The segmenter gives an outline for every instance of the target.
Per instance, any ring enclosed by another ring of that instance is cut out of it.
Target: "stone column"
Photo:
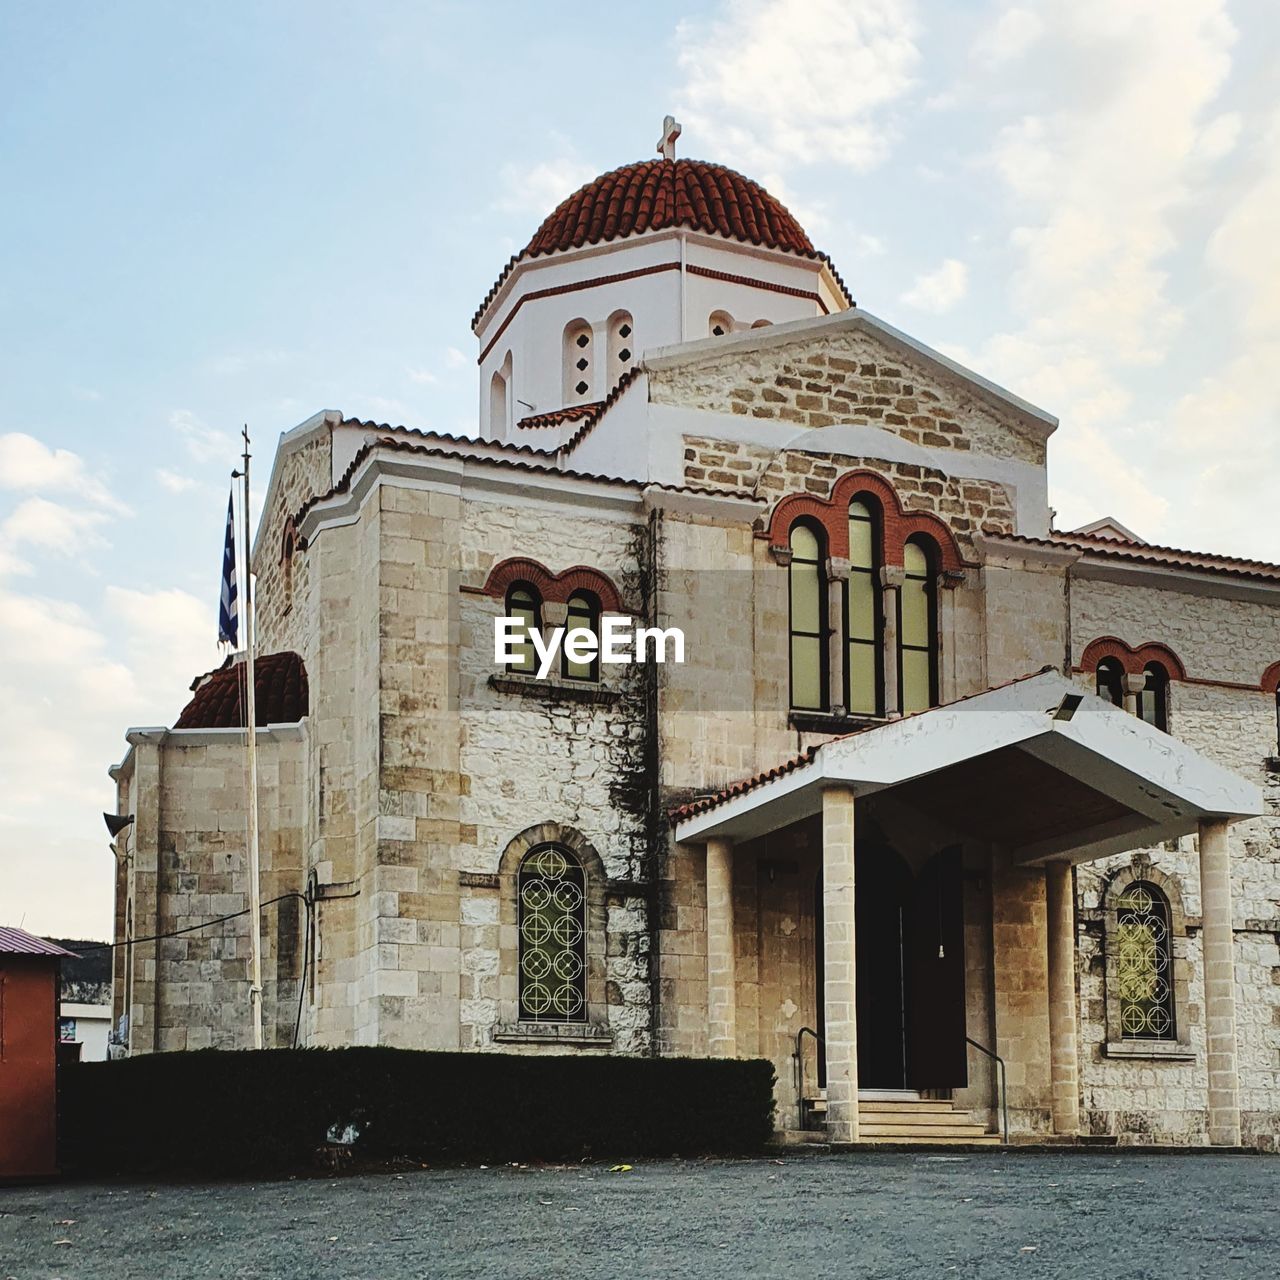
[[[732,892],[732,841],[714,836],[706,843],[706,929],[707,963],[708,1050],[710,1057],[736,1057],[736,1016],[733,897]]]
[[[827,650],[828,674],[828,708],[837,715],[847,712],[850,703],[849,692],[844,686],[844,663],[847,640],[845,621],[845,585],[849,577],[850,565],[848,560],[832,557],[827,563],[827,624],[829,639]]]
[[[881,568],[881,604],[883,616],[882,640],[883,658],[884,707],[886,716],[895,717],[900,714],[898,656],[898,637],[899,591],[905,580],[905,571],[903,567],[886,565]]]
[[[1053,861],[1045,866],[1047,921],[1048,983],[1052,1120],[1054,1133],[1073,1136],[1079,1129],[1079,1103],[1076,1014],[1075,961],[1076,950],[1074,896],[1071,864]]]
[[[1208,1073],[1208,1134],[1211,1145],[1239,1146],[1241,1142],[1234,998],[1235,986],[1228,823],[1222,819],[1201,819],[1199,830],[1205,1018]]]
[[[1138,715],[1138,697],[1144,690],[1146,686],[1146,676],[1144,672],[1136,675],[1127,673],[1122,676],[1122,685],[1124,700],[1124,709],[1128,714]]]
[[[825,1050],[827,1085],[827,1129],[832,1142],[857,1142],[859,1130],[857,1063],[855,915],[854,839],[855,795],[848,786],[834,786],[823,792],[822,819],[822,882],[824,946],[823,996],[825,1012]]]

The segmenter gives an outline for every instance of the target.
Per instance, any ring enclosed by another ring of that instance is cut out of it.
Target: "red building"
[[[73,953],[19,929],[0,926],[0,1180],[48,1175],[56,1172],[56,1062],[59,1021],[59,970],[61,958]]]

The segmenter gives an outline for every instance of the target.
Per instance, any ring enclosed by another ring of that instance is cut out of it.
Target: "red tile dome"
[[[759,184],[730,169],[704,161],[655,159],[631,164],[600,176],[567,198],[546,219],[518,258],[533,257],[646,232],[679,227],[717,234],[748,243],[814,257],[815,247],[791,213]]]

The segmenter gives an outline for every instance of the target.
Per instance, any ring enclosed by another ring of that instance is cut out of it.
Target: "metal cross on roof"
[[[657,151],[667,160],[675,160],[675,144],[682,131],[682,126],[670,115],[666,115],[663,122],[663,134],[657,145]]]

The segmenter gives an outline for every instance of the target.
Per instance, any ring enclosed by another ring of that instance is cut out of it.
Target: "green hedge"
[[[204,1051],[147,1055],[111,1062],[74,1064],[62,1073],[60,1127],[63,1169],[73,1174],[179,1172],[220,1175],[306,1169],[316,1164],[331,1126],[355,1125],[361,1133],[352,1150],[358,1160],[383,1161],[402,1157],[427,1162],[566,1160],[747,1152],[760,1149],[771,1133],[773,1068],[765,1061],[424,1052],[375,1047],[326,1050]]]

